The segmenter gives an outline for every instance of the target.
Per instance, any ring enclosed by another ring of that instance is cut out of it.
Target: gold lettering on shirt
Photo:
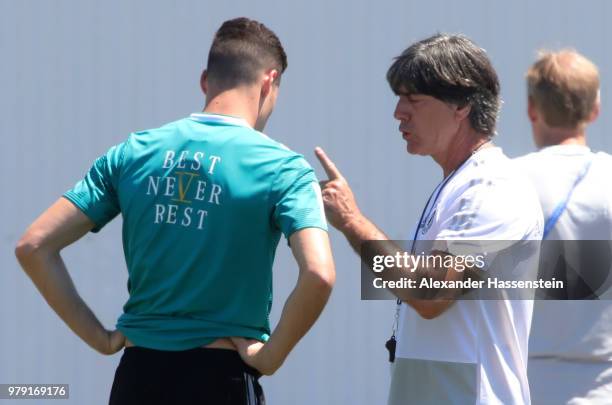
[[[192,181],[195,177],[199,177],[199,175],[194,173],[188,172],[175,172],[176,175],[178,175],[178,189],[179,199],[175,199],[171,200],[174,201],[191,204],[191,200],[186,200],[185,197],[192,183]],[[188,177],[187,183],[185,185],[184,181],[185,177]]]

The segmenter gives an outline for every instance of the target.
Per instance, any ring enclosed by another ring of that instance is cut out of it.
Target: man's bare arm
[[[125,337],[119,332],[106,330],[77,292],[60,254],[61,250],[79,239],[92,229],[94,225],[92,221],[69,201],[64,198],[60,198],[36,220],[27,230],[21,238],[15,250],[16,255],[22,267],[34,283],[48,304],[69,327],[84,341],[90,346],[102,354],[112,354],[123,348]]]
[[[358,207],[350,186],[339,170],[321,148],[317,148],[315,152],[329,179],[322,182],[322,194],[328,220],[337,229],[342,232],[351,246],[358,255],[362,255],[362,245],[368,241],[378,241],[378,243],[369,245],[370,251],[364,253],[365,258],[376,255],[391,256],[404,251],[389,239],[387,235],[372,222],[362,214]],[[454,299],[443,298],[431,299],[421,299],[415,298],[414,293],[405,289],[389,289],[393,294],[416,310],[423,318],[432,319],[440,315],[454,303]],[[384,280],[398,280],[402,278],[413,279],[418,282],[422,277],[430,277],[437,280],[449,281],[463,279],[463,274],[450,268],[445,270],[421,268],[413,272],[403,269],[394,268],[377,275],[382,276]]]
[[[293,348],[312,326],[322,311],[328,299],[335,281],[335,270],[327,232],[317,228],[308,228],[295,232],[290,238],[290,244],[295,258],[299,267],[299,274],[297,284],[285,303],[279,322],[265,345],[260,342],[238,338],[232,338],[245,362],[259,370],[262,374],[271,375],[281,366],[288,355]]]

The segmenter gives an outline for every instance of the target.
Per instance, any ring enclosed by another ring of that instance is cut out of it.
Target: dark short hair
[[[287,57],[280,41],[276,34],[260,22],[242,17],[224,22],[216,33],[209,51],[207,69],[209,79],[222,88],[230,88],[245,84],[253,84],[262,70],[275,69],[279,71],[279,76],[276,83],[280,81],[280,76],[287,67]]]
[[[462,107],[469,104],[471,108],[469,115],[470,124],[477,132],[491,136],[495,133],[495,127],[501,103],[499,94],[500,88],[497,75],[485,51],[463,35],[437,34],[413,44],[397,57],[387,72],[387,79],[393,91],[397,94],[424,94]]]

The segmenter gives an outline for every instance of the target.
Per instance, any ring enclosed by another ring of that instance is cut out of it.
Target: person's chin
[[[418,146],[418,145],[413,142],[411,142],[407,141],[406,149],[408,154],[415,155],[420,155],[422,154]]]

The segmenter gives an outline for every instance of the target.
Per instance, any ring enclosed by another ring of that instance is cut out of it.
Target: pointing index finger
[[[315,154],[320,162],[328,177],[331,180],[342,178],[342,176],[340,172],[330,158],[329,158],[321,147],[315,147]]]

